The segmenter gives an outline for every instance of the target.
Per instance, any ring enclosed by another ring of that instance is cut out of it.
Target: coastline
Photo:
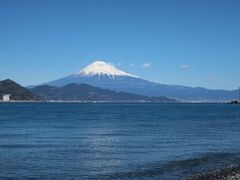
[[[236,167],[231,167],[214,171],[211,171],[205,172],[201,174],[197,174],[189,177],[188,180],[240,180],[240,166]]]
[[[174,104],[231,104],[227,101],[192,101],[179,101],[181,100],[173,101],[146,101],[142,100],[138,101],[118,101],[76,101],[54,100],[38,100],[40,101],[34,100],[14,100],[6,101],[0,100],[0,102],[1,104],[6,103],[141,103],[145,104],[144,103],[148,104],[149,103],[153,104],[157,103]]]
[[[0,103],[4,104],[5,103],[60,103],[58,104],[64,103],[62,104],[67,103],[65,104],[70,103],[83,104],[86,103],[101,103],[99,104],[104,103],[140,103],[142,104],[147,103],[145,104],[152,103],[163,103],[170,104],[181,103],[183,102],[173,101],[175,102],[163,101],[158,101],[160,102],[156,101],[71,101],[53,100],[37,101],[21,101],[23,100],[19,101],[17,100],[5,101],[1,101],[0,99]]]

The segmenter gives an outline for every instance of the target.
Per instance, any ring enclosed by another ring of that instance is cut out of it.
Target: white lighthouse
[[[10,98],[11,94],[4,94],[3,97],[3,101],[5,102],[10,101]]]

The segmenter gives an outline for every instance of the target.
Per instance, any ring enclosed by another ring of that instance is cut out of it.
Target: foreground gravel
[[[236,167],[228,168],[216,171],[209,172],[193,176],[189,177],[188,180],[240,180],[240,166],[238,167]]]

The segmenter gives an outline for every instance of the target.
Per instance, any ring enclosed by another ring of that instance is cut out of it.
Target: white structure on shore
[[[9,101],[10,101],[10,98],[11,94],[4,94],[3,97],[3,101],[6,101],[4,102]]]

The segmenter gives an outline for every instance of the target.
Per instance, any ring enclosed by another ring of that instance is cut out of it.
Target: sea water
[[[240,106],[228,104],[127,104],[107,103],[103,104],[53,103],[1,103],[0,108],[0,179],[8,178],[19,179],[23,178],[50,179],[184,179],[191,175],[205,171],[239,165],[240,159]]]

